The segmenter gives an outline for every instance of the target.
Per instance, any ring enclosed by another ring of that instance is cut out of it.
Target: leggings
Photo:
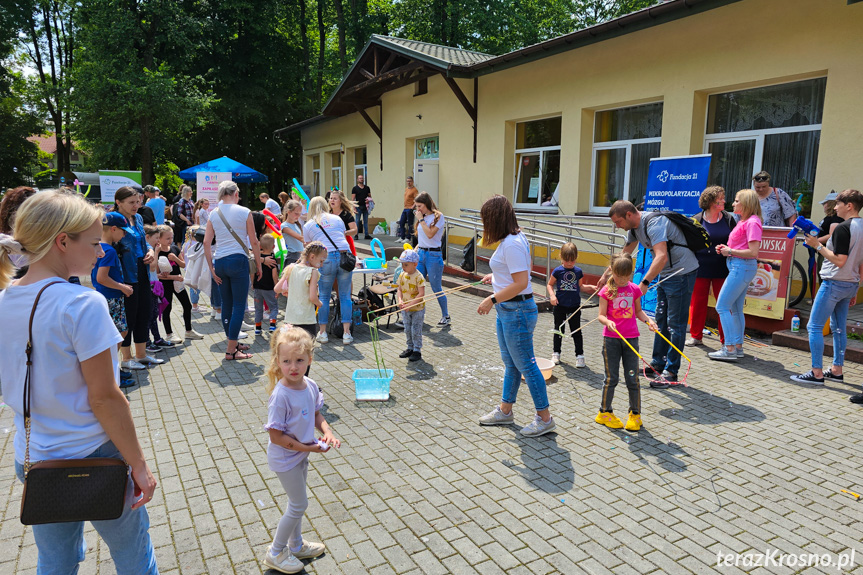
[[[160,298],[154,294],[152,298],[152,310],[149,327],[153,337],[153,341],[156,342],[162,340],[162,336],[160,334],[158,326]]]
[[[574,341],[576,355],[584,355],[582,331],[575,331],[580,328],[581,316],[581,311],[578,311],[568,320],[571,336]],[[553,307],[554,328],[564,334],[565,326],[562,325],[565,319],[576,311],[577,307],[574,308],[558,305]],[[553,351],[556,353],[561,353],[562,345],[562,338],[559,334],[554,334],[553,339]]]
[[[192,331],[192,325],[191,321],[192,313],[192,304],[190,300],[189,295],[185,289],[178,293],[174,293],[173,281],[163,282],[167,306],[163,311],[162,320],[166,333],[173,334],[170,317],[174,295],[183,307],[183,316],[186,332]]]
[[[615,389],[619,381],[619,369],[622,362],[624,371],[624,378],[629,394],[629,410],[634,414],[640,414],[640,391],[638,379],[639,369],[639,358],[625,342],[617,337],[604,336],[603,354],[606,376],[603,388],[600,412],[612,412],[612,405]],[[638,350],[638,337],[627,339],[635,350]]]
[[[288,497],[288,504],[283,516],[278,524],[272,545],[273,552],[278,555],[288,544],[295,550],[299,550],[303,543],[301,533],[303,515],[308,506],[308,501],[306,487],[308,471],[308,457],[288,471],[276,473]]]
[[[127,319],[128,331],[122,343],[122,347],[129,347],[134,339],[134,343],[148,343],[148,334],[153,303],[153,299],[147,266],[143,262],[141,257],[137,261],[137,283],[133,284],[133,294],[125,299],[125,310]]]

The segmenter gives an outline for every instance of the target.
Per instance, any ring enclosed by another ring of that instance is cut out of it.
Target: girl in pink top
[[[619,380],[619,364],[623,362],[625,382],[629,393],[630,410],[625,429],[629,431],[638,431],[642,424],[640,413],[640,391],[638,379],[639,359],[633,349],[637,350],[639,333],[636,318],[640,319],[648,325],[651,330],[656,331],[657,325],[641,309],[640,300],[642,293],[640,287],[631,281],[634,267],[630,254],[623,253],[613,257],[610,266],[612,274],[607,284],[599,292],[599,310],[598,321],[605,326],[603,333],[604,338],[603,353],[606,375],[600,410],[595,421],[612,429],[618,429],[625,426],[613,413],[612,404],[615,388]]]

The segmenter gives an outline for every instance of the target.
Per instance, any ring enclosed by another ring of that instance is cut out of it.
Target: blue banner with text
[[[701,155],[650,159],[644,206],[644,211],[674,211],[689,216],[699,213],[698,200],[707,183],[710,166],[711,154]]]

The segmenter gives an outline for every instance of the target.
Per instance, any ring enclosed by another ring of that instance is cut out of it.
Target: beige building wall
[[[368,180],[377,204],[375,215],[393,221],[401,213],[404,178],[413,172],[413,138],[440,136],[439,188],[440,206],[445,213],[456,215],[461,207],[479,208],[483,200],[496,192],[513,197],[515,124],[520,121],[558,115],[562,116],[560,207],[563,213],[586,212],[590,209],[591,165],[594,111],[656,101],[664,102],[661,156],[703,154],[708,94],[824,76],[827,80],[815,189],[816,202],[830,191],[863,186],[863,105],[863,3],[848,5],[846,0],[743,0],[724,7],[491,74],[479,77],[477,163],[473,163],[472,121],[441,77],[430,78],[427,94],[415,97],[413,85],[383,95],[383,171],[378,137],[357,113],[303,129],[302,142],[306,158],[304,184],[311,180],[309,155],[323,154],[321,165],[329,188],[328,152],[366,145],[368,153]],[[470,101],[473,97],[473,80],[457,80]],[[368,113],[379,122],[377,107]]]

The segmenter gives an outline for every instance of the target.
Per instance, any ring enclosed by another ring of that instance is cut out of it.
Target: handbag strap
[[[321,230],[333,246],[336,251],[341,252],[338,247],[335,243],[330,237],[326,231],[320,224],[316,222],[316,224]]]
[[[237,242],[243,249],[247,257],[251,258],[252,257],[248,248],[243,242],[239,236],[237,235],[228,222],[226,218],[219,209],[214,210],[219,216],[221,220],[227,229],[233,237]]]
[[[29,444],[31,429],[31,375],[33,340],[33,326],[36,308],[44,291],[49,287],[53,285],[67,282],[61,281],[54,281],[47,284],[41,288],[36,297],[30,315],[28,327],[28,339],[25,352],[26,354],[26,370],[24,383],[23,402],[26,441],[25,446],[25,457],[24,470],[25,480],[30,468]]]

